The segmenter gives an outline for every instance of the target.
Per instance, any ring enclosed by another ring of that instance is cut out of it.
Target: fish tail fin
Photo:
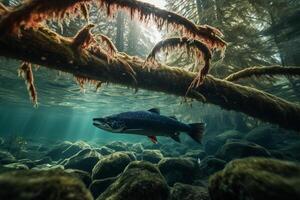
[[[195,140],[196,142],[201,143],[202,135],[203,137],[205,127],[205,123],[193,123],[188,125],[191,127],[191,131],[189,132],[187,132],[191,138]]]

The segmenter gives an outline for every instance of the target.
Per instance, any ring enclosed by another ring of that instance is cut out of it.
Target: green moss
[[[157,168],[153,165],[149,163],[141,161],[134,161],[128,166],[120,177],[102,194],[96,199],[99,200],[138,200],[142,199],[147,200],[152,200],[154,199],[159,200],[163,200],[168,198],[169,193],[169,189],[164,179]]]
[[[61,170],[37,171],[31,170],[26,171],[8,172],[0,175],[0,199],[16,199],[21,200],[25,199],[36,200],[42,199],[45,200],[54,200],[58,199],[63,200],[92,200],[92,196],[80,180],[66,173]]]
[[[290,162],[271,159],[251,157],[253,158],[241,159],[230,162],[223,171],[217,173],[210,178],[209,185],[209,189],[212,199],[221,199],[225,200],[230,199],[232,200],[237,199],[285,199],[287,198],[292,199],[300,199],[300,168],[299,164]]]

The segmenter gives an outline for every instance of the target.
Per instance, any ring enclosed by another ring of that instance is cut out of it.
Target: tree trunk
[[[143,67],[144,60],[135,57],[123,56],[119,55],[119,59],[108,63],[105,54],[96,56],[85,50],[77,51],[73,49],[70,41],[45,28],[41,28],[37,30],[32,30],[22,31],[22,36],[18,38],[14,36],[4,36],[0,38],[0,56],[18,59],[48,67],[54,69],[74,74],[75,75],[105,82],[110,82],[118,84],[163,92],[180,96],[185,96],[188,87],[196,76],[196,74],[177,68],[172,68],[162,65],[156,68],[149,70]],[[204,82],[201,86],[187,94],[188,97],[220,106],[225,109],[244,113],[250,116],[269,122],[277,124],[284,128],[300,131],[300,106],[297,105],[267,93],[248,87],[243,86],[215,78],[211,76],[207,76]],[[126,69],[126,62],[131,65],[136,74],[135,76],[136,82],[128,74]]]
[[[125,41],[124,43],[125,26],[125,16],[126,16],[124,12],[120,11],[119,13],[118,11],[117,18],[117,28],[116,41],[115,39],[116,43],[116,46],[119,51],[124,51]]]
[[[139,25],[134,19],[130,21],[129,26],[128,41],[128,45],[127,52],[131,55],[138,55],[137,48],[140,36],[140,30]]]

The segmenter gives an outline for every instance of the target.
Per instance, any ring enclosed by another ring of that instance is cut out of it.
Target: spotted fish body
[[[201,142],[201,138],[203,134],[204,128],[204,123],[187,124],[180,122],[174,117],[170,117],[161,115],[158,109],[151,109],[147,111],[124,112],[119,114],[113,115],[103,118],[97,118],[93,119],[94,123],[93,124],[97,127],[104,130],[117,133],[130,134],[135,134],[148,136],[152,142],[157,142],[156,136],[164,136],[173,138],[175,141],[180,142],[179,134],[182,132],[189,134],[193,139],[199,143]]]

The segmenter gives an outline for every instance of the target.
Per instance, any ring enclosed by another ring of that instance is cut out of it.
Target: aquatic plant
[[[32,71],[32,67],[31,63],[26,62],[22,62],[21,66],[20,66],[18,71],[19,75],[19,76],[23,77],[26,83],[28,92],[31,99],[35,107],[38,103],[37,100],[37,93],[34,84],[34,79]]]
[[[254,67],[246,68],[237,72],[231,74],[225,78],[224,79],[224,80],[231,81],[237,81],[244,78],[248,78],[252,76],[260,77],[261,76],[279,76],[277,75],[284,76],[299,76],[300,74],[300,68],[298,67],[291,67],[273,66],[268,66],[264,67]]]

